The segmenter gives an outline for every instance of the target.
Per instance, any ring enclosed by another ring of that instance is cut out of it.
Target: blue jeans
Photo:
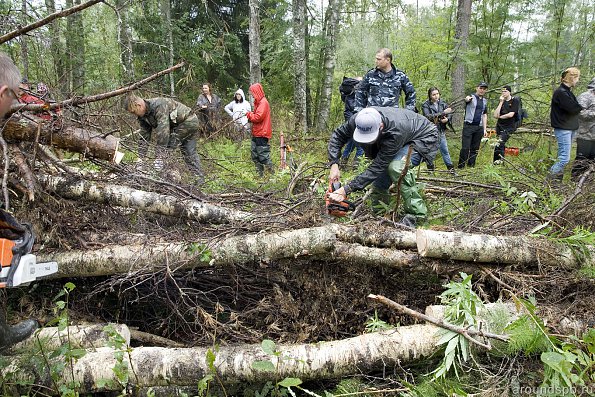
[[[388,168],[373,182],[373,186],[377,189],[386,190],[389,188],[392,183],[392,181],[388,173]],[[410,167],[418,166],[421,162],[422,158],[417,152],[413,151],[410,160]],[[393,160],[401,160],[407,156],[408,150],[410,145],[405,145],[402,149],[401,148],[395,156],[394,156]]]
[[[570,159],[572,140],[574,136],[576,131],[572,130],[559,129],[555,128],[554,132],[558,145],[558,161],[550,169],[550,174],[559,174],[563,173],[565,165],[569,163]]]
[[[445,133],[441,133],[440,136],[440,145],[439,147],[442,158],[445,164],[449,169],[453,167],[453,164],[450,155],[448,147],[446,135]]]
[[[363,148],[352,139],[350,139],[345,146],[345,148],[342,155],[342,159],[347,160],[349,157],[354,148],[356,149],[356,153],[355,158],[357,158],[361,157],[364,153],[364,152]]]

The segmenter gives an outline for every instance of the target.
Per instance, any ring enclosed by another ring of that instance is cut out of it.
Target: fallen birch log
[[[123,157],[123,153],[119,152],[119,139],[111,135],[102,136],[81,128],[77,128],[70,126],[54,132],[43,125],[40,130],[37,123],[24,117],[15,117],[10,118],[6,123],[3,130],[4,137],[7,141],[18,142],[22,141],[37,142],[100,159],[119,163]]]
[[[362,245],[386,248],[413,249],[417,249],[416,234],[414,231],[401,230],[390,228],[377,226],[373,228],[367,227],[348,226],[342,225],[336,225],[338,239],[344,242],[351,243],[357,243]]]
[[[436,327],[429,325],[412,325],[337,341],[300,345],[277,345],[278,356],[270,356],[264,353],[260,345],[221,346],[214,354],[218,377],[226,384],[246,382],[263,382],[291,377],[299,378],[304,381],[337,378],[348,375],[370,372],[431,356],[437,349]],[[129,370],[129,385],[140,388],[154,386],[194,386],[205,376],[211,374],[207,358],[207,348],[180,348],[140,347],[131,349],[130,353],[123,356]],[[118,363],[115,357],[116,350],[109,348],[99,348],[86,354],[74,362],[73,368],[63,372],[67,381],[74,374],[74,382],[80,382],[79,393],[87,393],[122,390],[126,387],[119,383],[113,370]],[[55,386],[45,374],[40,378],[38,373],[28,365],[27,358],[15,360],[2,371],[4,378],[36,383],[51,388]],[[268,360],[276,367],[276,371],[260,371],[253,368],[254,362]]]
[[[11,348],[12,353],[27,349],[34,349],[39,350],[40,346],[45,352],[58,348],[66,343],[70,343],[71,348],[77,348],[90,349],[108,346],[107,345],[111,337],[105,332],[105,328],[108,324],[93,324],[89,325],[76,325],[70,326],[63,330],[59,330],[58,327],[50,327],[42,328],[34,332],[32,336]],[[110,324],[114,329],[124,340],[126,345],[130,345],[131,333],[127,326],[122,324]]]
[[[115,206],[134,208],[145,211],[174,217],[191,219],[199,222],[210,223],[224,223],[249,220],[252,216],[249,212],[237,211],[192,199],[183,200],[173,196],[140,190],[121,185],[103,184],[80,179],[69,179],[62,177],[46,175],[39,175],[38,179],[45,189],[51,191],[60,196],[72,199],[83,199],[98,203],[108,203]]]
[[[75,361],[72,370],[63,371],[67,381],[73,380],[81,383],[80,393],[118,391],[132,387],[139,389],[151,387],[194,387],[205,375],[214,375],[208,364],[207,353],[213,354],[215,358],[213,365],[217,370],[217,376],[225,385],[255,382],[278,381],[286,377],[298,378],[304,381],[331,379],[388,369],[428,357],[438,352],[439,328],[430,324],[418,324],[390,329],[341,340],[297,345],[280,345],[275,347],[275,355],[266,354],[260,345],[221,346],[215,352],[208,348],[173,348],[145,347],[131,348],[129,353],[122,356],[129,373],[129,385],[123,385],[117,381],[113,369],[118,363],[116,356],[120,351],[109,348],[99,348],[90,350],[81,358]],[[51,388],[55,386],[47,376],[39,378],[39,372],[32,369],[28,357],[23,356],[21,360],[16,357],[3,372],[4,377],[43,385]],[[259,361],[269,361],[276,367],[274,371],[257,370],[252,366]],[[508,310],[509,306],[502,304],[487,304],[484,315],[493,310]],[[434,306],[433,313],[440,315],[443,311]],[[515,316],[515,312],[510,312],[511,319]]]
[[[447,232],[420,229],[416,230],[418,252],[420,256],[440,259],[488,263],[527,265],[533,265],[537,264],[570,268],[583,264],[593,266],[595,265],[595,247],[586,247],[590,254],[583,257],[579,260],[568,246],[544,239],[521,236],[498,236],[471,234],[459,232]]]
[[[140,245],[110,246],[95,250],[75,250],[67,252],[50,254],[44,253],[39,255],[39,261],[55,261],[59,264],[58,272],[48,278],[104,276],[118,274],[132,274],[138,272],[157,272],[168,267],[172,270],[200,267],[232,265],[242,263],[255,263],[302,257],[310,257],[328,259],[332,257],[351,262],[395,267],[412,266],[417,264],[417,255],[396,250],[345,244],[338,240],[337,233],[341,226],[335,225],[324,226],[273,233],[261,233],[232,237],[217,242],[205,243],[156,243]]]

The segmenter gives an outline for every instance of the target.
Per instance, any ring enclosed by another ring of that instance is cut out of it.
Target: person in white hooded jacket
[[[238,89],[234,95],[234,100],[225,106],[226,113],[230,115],[235,122],[235,125],[242,131],[248,131],[249,127],[248,120],[246,116],[246,113],[251,111],[251,107],[250,102],[246,100],[244,93],[242,89]]]

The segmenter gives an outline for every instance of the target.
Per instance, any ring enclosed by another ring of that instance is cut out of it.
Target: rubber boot
[[[406,214],[414,215],[418,222],[425,220],[427,215],[427,208],[418,188],[413,170],[409,169],[407,173],[401,180],[400,191],[403,202],[403,209]],[[405,166],[405,162],[401,160],[394,160],[389,164],[388,171],[389,175],[394,183],[398,183],[401,173]]]
[[[10,327],[6,322],[3,314],[0,314],[0,350],[10,347],[23,340],[28,338],[38,327],[38,324],[36,320],[28,319]]]

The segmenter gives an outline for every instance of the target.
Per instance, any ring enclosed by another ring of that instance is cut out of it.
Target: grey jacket
[[[425,117],[412,111],[406,109],[387,107],[372,107],[380,112],[384,127],[381,131],[381,138],[370,144],[361,144],[367,157],[374,160],[369,167],[362,173],[344,186],[347,193],[357,190],[361,190],[374,181],[385,172],[399,150],[407,144],[411,144],[415,150],[428,162],[433,161],[439,149],[439,134],[436,126]],[[345,123],[333,131],[328,147],[328,157],[330,164],[339,163],[342,148],[353,136],[355,129],[355,114]]]
[[[583,108],[579,115],[579,127],[577,131],[577,138],[588,140],[595,140],[595,79],[594,77],[588,85],[588,90],[579,95],[577,99],[578,102]]]

